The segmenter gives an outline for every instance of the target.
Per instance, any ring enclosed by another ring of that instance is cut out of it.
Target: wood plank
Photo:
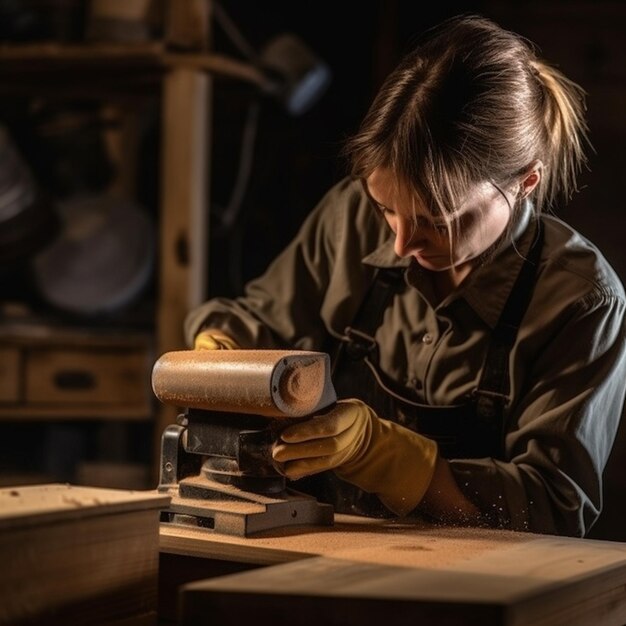
[[[128,90],[132,93],[158,89],[162,78],[171,69],[184,68],[208,73],[220,78],[240,81],[261,87],[267,86],[267,77],[250,63],[222,54],[211,52],[173,52],[165,47],[164,42],[140,42],[132,44],[94,42],[86,44],[71,44],[45,43],[0,45],[0,93],[40,93],[42,81],[46,83],[46,89],[59,90],[66,93],[84,93],[88,95],[91,88],[104,81],[109,89],[115,88],[115,93],[109,93],[109,97]],[[85,82],[81,85],[75,85],[78,75]]]
[[[17,44],[5,44],[0,46],[0,70],[11,70],[16,67],[33,72],[42,69],[52,69],[58,67],[65,70],[78,66],[88,66],[95,70],[97,65],[108,66],[117,63],[121,66],[138,65],[143,67],[159,65],[161,56],[164,51],[163,42],[152,41],[129,44],[101,42],[75,44],[51,42],[44,42]]]
[[[336,514],[334,526],[327,527],[305,526],[294,526],[261,533],[247,538],[217,534],[210,531],[162,524],[160,531],[160,552],[206,558],[218,558],[235,561],[268,564],[285,562],[320,555],[388,565],[443,567],[510,545],[527,544],[537,536],[529,533],[483,529],[440,527],[418,520],[409,523],[397,520],[382,520]]]
[[[27,317],[24,321],[6,321],[0,324],[0,345],[23,347],[57,347],[61,349],[82,346],[86,347],[127,348],[141,347],[145,349],[151,349],[152,343],[151,333],[132,330],[108,328],[92,328],[77,326],[57,325],[39,320],[30,321]]]
[[[626,622],[626,544],[489,529],[435,526],[425,521],[375,520],[337,515],[335,527],[294,527],[243,538],[215,534],[205,531],[160,525],[160,553],[177,554],[182,558],[201,558],[269,567],[183,586],[182,624],[191,623],[201,609],[221,623],[243,623],[247,620],[285,619],[289,615],[289,624],[380,624],[383,615],[399,616],[400,621],[445,624],[491,624],[499,626],[607,624],[621,626]]]
[[[252,620],[262,623],[287,623],[299,626],[315,626],[320,623],[341,626],[378,626],[391,616],[399,623],[414,623],[493,626],[581,626],[594,625],[621,626],[626,618],[626,563],[624,553],[584,546],[572,551],[569,546],[562,549],[547,539],[530,552],[517,546],[503,550],[500,555],[509,562],[505,572],[484,570],[481,558],[466,564],[464,570],[416,568],[365,563],[325,557],[320,557],[187,584],[181,590],[180,625],[194,624],[201,615],[210,615],[219,624],[241,624]],[[579,570],[568,576],[564,568],[590,556],[597,562],[593,566],[587,564],[583,575]],[[532,568],[516,568],[519,557],[526,562],[528,556],[536,560]],[[559,562],[557,579],[552,578],[554,561]]]
[[[168,503],[169,497],[153,492],[138,492],[56,484],[23,486],[0,489],[0,554],[6,566],[0,570],[0,625],[45,624],[49,626],[81,626],[85,624],[156,624],[159,510]]]
[[[143,492],[139,491],[116,490],[83,486],[75,486],[57,483],[40,485],[30,485],[18,487],[8,487],[0,489],[0,529],[17,528],[47,524],[55,521],[87,517],[96,515],[111,514],[132,510],[159,509],[165,507],[170,501],[170,497],[151,490]]]

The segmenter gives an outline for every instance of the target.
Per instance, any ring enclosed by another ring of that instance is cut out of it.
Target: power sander
[[[281,527],[297,525],[333,525],[333,506],[291,488],[272,462],[271,449],[281,430],[294,420],[303,419],[336,403],[336,394],[330,376],[330,358],[326,353],[307,351],[254,350],[184,350],[164,353],[155,363],[152,373],[152,387],[159,401],[182,409],[176,423],[167,426],[162,436],[158,491],[172,496],[170,507],[161,513],[161,522],[187,526],[225,534],[244,536]]]

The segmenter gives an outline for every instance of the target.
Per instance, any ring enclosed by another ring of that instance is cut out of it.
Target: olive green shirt
[[[597,519],[602,503],[601,476],[617,431],[626,387],[625,294],[618,277],[597,249],[573,229],[554,217],[543,216],[545,239],[533,294],[510,356],[511,401],[506,412],[505,459],[451,459],[451,466],[460,488],[490,518],[508,529],[583,536]],[[388,376],[415,391],[424,402],[436,406],[460,403],[477,387],[490,338],[536,230],[528,227],[532,208],[528,204],[513,234],[489,262],[477,267],[453,293],[440,302],[435,299],[428,272],[393,252],[394,235],[369,202],[359,182],[344,179],[329,191],[306,220],[295,238],[260,277],[247,284],[244,295],[235,299],[214,298],[188,314],[185,327],[189,345],[203,327],[221,328],[244,348],[283,348],[325,350],[331,337],[340,338],[352,320],[378,267],[406,267],[405,279],[409,287],[393,298],[375,335],[380,350],[379,365]]]

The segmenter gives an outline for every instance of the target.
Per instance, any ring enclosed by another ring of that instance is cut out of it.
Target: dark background
[[[625,52],[626,10],[625,2],[466,2],[445,0],[429,4],[397,0],[368,0],[361,2],[229,2],[226,6],[237,23],[258,47],[275,33],[290,29],[304,39],[331,67],[334,79],[328,92],[314,108],[300,118],[290,118],[268,102],[262,110],[256,152],[256,165],[250,185],[241,226],[243,233],[242,251],[234,256],[240,260],[243,280],[257,274],[293,234],[302,219],[329,186],[344,173],[343,164],[337,157],[342,140],[355,130],[378,86],[419,33],[445,18],[460,13],[481,13],[535,41],[543,55],[587,89],[591,138],[596,152],[589,152],[589,169],[581,174],[581,189],[568,206],[555,206],[556,213],[588,234],[605,252],[623,277],[626,273],[621,234],[623,222],[619,182],[624,169],[623,140],[625,132],[626,88]],[[233,94],[217,96],[216,116],[218,120],[213,178],[215,201],[219,202],[231,178],[220,155],[230,154],[237,131],[233,115]],[[218,240],[212,253],[210,293],[229,293],[240,288],[236,270],[226,284],[221,282],[223,264],[229,257]]]
[[[568,206],[555,206],[556,213],[575,225],[602,248],[622,276],[626,275],[626,264],[622,250],[621,176],[624,169],[623,140],[626,133],[626,76],[625,61],[626,3],[622,1],[480,1],[442,0],[425,4],[406,0],[317,1],[313,2],[223,0],[222,5],[247,43],[257,51],[278,34],[291,31],[303,40],[330,68],[333,80],[324,96],[305,114],[291,117],[275,99],[263,97],[235,81],[215,80],[212,125],[211,197],[210,252],[208,295],[237,295],[246,281],[259,273],[294,234],[302,220],[329,187],[346,171],[338,156],[343,140],[356,129],[382,80],[421,32],[446,18],[461,13],[480,13],[534,41],[544,56],[587,90],[591,139],[596,152],[589,151],[589,167],[580,177],[581,189]],[[43,137],[32,130],[58,118],[58,109],[46,109],[45,102],[35,113],[21,101],[0,101],[0,121],[10,126],[16,142],[42,186],[59,199],[82,187],[97,191],[105,186],[116,170],[97,146],[97,129],[88,117],[91,102],[76,102],[86,120],[84,128],[70,136]],[[0,39],[13,42],[56,39],[79,41],[88,37],[88,2],[77,0],[0,0]],[[144,114],[136,185],[138,202],[159,222],[159,116],[155,106]],[[253,153],[252,166],[236,223],[226,232],[220,226],[220,217],[231,196],[244,149],[242,144],[246,115],[253,102],[260,106],[254,139],[244,147]],[[0,273],[0,284],[6,299],[16,297],[45,308],[29,284],[27,263],[19,281]],[[245,60],[218,21],[214,20],[212,49]],[[128,310],[120,312],[120,324],[128,319]],[[144,297],[154,298],[154,284]],[[156,26],[153,37],[163,36]]]

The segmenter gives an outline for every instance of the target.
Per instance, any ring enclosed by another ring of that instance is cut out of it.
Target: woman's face
[[[457,210],[450,214],[447,220],[431,215],[426,207],[420,205],[407,186],[399,185],[391,170],[379,167],[365,181],[366,190],[373,203],[383,216],[395,234],[395,253],[401,257],[413,257],[420,266],[435,272],[460,268],[472,263],[492,246],[505,230],[510,218],[510,208],[502,194],[488,181],[473,186]]]

